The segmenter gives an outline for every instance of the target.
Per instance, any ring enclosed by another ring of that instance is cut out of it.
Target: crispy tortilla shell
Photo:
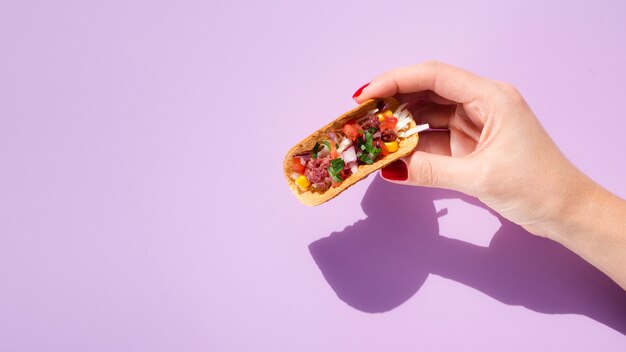
[[[316,191],[302,191],[295,183],[291,176],[293,172],[292,168],[294,156],[300,153],[312,150],[315,144],[322,140],[328,139],[327,131],[335,131],[340,130],[349,121],[358,119],[366,115],[368,111],[373,110],[383,102],[386,103],[387,108],[393,111],[400,105],[394,98],[386,98],[384,99],[371,99],[363,103],[354,109],[342,115],[306,138],[289,150],[285,157],[283,165],[284,173],[285,178],[291,190],[301,203],[310,206],[315,206],[326,202],[332,199],[373,172],[410,153],[414,150],[418,143],[419,135],[415,134],[407,138],[399,139],[399,149],[395,152],[383,157],[379,157],[377,161],[370,165],[359,165],[357,172],[349,176],[337,187],[331,187],[327,190],[322,192]],[[415,127],[416,125],[415,121],[411,121],[407,129]]]

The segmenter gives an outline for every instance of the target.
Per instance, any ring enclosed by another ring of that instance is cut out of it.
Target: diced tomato
[[[359,134],[359,130],[361,130],[360,126],[355,122],[351,122],[347,124],[342,128],[342,132],[350,139],[354,141],[358,138]]]
[[[344,169],[340,171],[339,176],[341,179],[341,180],[345,181],[352,173],[350,169]],[[331,181],[332,187],[337,187],[343,183],[341,182],[337,182],[334,180]]]
[[[339,155],[337,151],[337,147],[335,142],[331,141],[330,142],[331,148],[330,153],[331,159],[335,159],[339,157]]]
[[[304,174],[305,170],[305,166],[301,164],[301,158],[297,157],[294,157],[293,160],[293,164],[292,168],[294,172],[301,174]]]
[[[387,130],[391,129],[392,131],[396,127],[398,120],[396,117],[390,116],[391,117],[386,117],[385,120],[380,123],[379,127],[381,131]]]
[[[389,155],[390,153],[385,144],[386,143],[380,143],[380,147],[381,151],[380,154],[383,156]]]

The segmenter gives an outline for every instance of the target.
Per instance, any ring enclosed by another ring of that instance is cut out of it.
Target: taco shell
[[[332,199],[373,172],[380,169],[396,160],[409,154],[417,147],[419,137],[417,133],[406,138],[398,139],[399,147],[397,151],[385,156],[379,157],[372,165],[358,165],[358,171],[346,178],[338,187],[331,187],[324,192],[303,191],[297,186],[291,177],[293,161],[292,160],[297,154],[311,150],[317,142],[328,138],[328,132],[340,130],[347,123],[353,120],[357,120],[384,102],[389,109],[394,110],[400,105],[394,98],[385,98],[383,99],[371,99],[361,104],[354,109],[340,116],[336,119],[312,134],[297,144],[289,150],[285,157],[283,165],[284,175],[288,185],[293,193],[298,199],[302,203],[309,206],[315,206],[326,202]],[[408,128],[412,128],[416,126],[415,121],[411,121]]]

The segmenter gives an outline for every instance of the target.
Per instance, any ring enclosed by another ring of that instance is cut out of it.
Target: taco
[[[284,159],[283,167],[285,177],[290,188],[299,201],[306,205],[315,206],[330,200],[371,173],[412,152],[418,144],[418,132],[428,129],[428,124],[417,126],[405,103],[401,105],[392,97],[382,99],[370,99],[351,111],[347,112],[291,148]]]

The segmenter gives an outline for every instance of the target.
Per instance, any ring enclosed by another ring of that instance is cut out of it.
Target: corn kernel
[[[302,190],[307,189],[310,185],[310,183],[306,177],[307,176],[301,175],[296,178],[295,182]]]
[[[386,110],[382,112],[381,112],[375,115],[378,117],[378,121],[381,122],[383,122],[384,121],[386,117],[390,117],[393,116],[393,112],[390,110]]]
[[[396,141],[394,141],[390,142],[384,142],[386,150],[390,153],[396,152],[399,148],[398,142]]]

